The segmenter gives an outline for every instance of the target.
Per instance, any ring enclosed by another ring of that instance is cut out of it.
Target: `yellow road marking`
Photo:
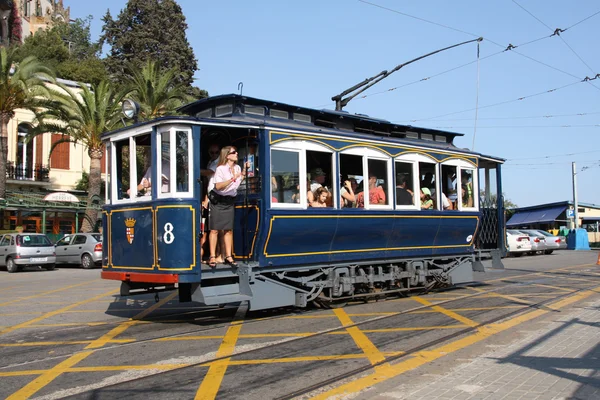
[[[346,354],[342,355],[318,356],[295,357],[272,359],[243,360],[235,361],[230,361],[229,365],[256,365],[261,364],[284,363],[294,363],[299,362],[320,361],[339,360],[360,359],[369,358],[366,354]],[[382,354],[389,357],[404,354],[404,352],[383,352]]]
[[[131,318],[131,320],[138,320],[142,319],[163,305],[171,300],[178,295],[178,291],[175,291],[162,300],[153,305],[147,309],[138,314]]]
[[[94,351],[85,351],[71,356],[67,359],[54,367],[46,371],[39,377],[9,397],[9,399],[18,399],[29,398],[54,380],[67,370],[94,353]],[[123,332],[129,327],[138,323],[136,320],[142,318],[170,300],[173,296],[174,293],[140,313],[130,320],[121,324],[99,338],[91,342],[85,349],[96,349],[115,339],[114,337]],[[112,291],[69,306],[73,308],[83,304],[88,303],[108,294],[115,293],[119,291]],[[44,315],[21,325],[34,323],[48,316]],[[47,313],[54,315],[59,314],[61,310],[58,310],[52,313]],[[12,328],[18,329],[19,325]]]
[[[0,330],[0,335],[1,335],[20,329],[24,328],[43,320],[60,314],[64,312],[72,309],[95,300],[95,299],[105,297],[119,292],[119,290],[113,290],[101,294],[87,300],[81,301],[62,308],[57,310],[52,311],[44,314],[38,317],[22,323]]]
[[[375,371],[368,375],[357,379],[351,382],[339,386],[315,396],[311,399],[327,399],[355,393],[397,376],[421,366],[429,362],[472,345],[498,333],[507,330],[520,324],[551,312],[545,309],[538,309],[500,323],[487,325],[477,329],[477,332],[465,337],[431,350],[418,352],[408,359],[392,365],[384,372]],[[592,290],[588,290],[575,294],[555,303],[547,307],[556,310],[582,300],[594,293]],[[600,288],[600,286],[593,289],[594,290]]]
[[[19,400],[29,398],[41,389],[47,385],[63,373],[64,370],[73,366],[94,352],[91,351],[76,354],[52,368],[46,371],[24,387],[7,398],[7,400]]]
[[[240,323],[229,327],[216,354],[216,358],[223,358],[212,362],[195,396],[195,400],[206,400],[215,398],[221,385],[221,383],[225,374],[235,348],[242,326]]]
[[[89,322],[87,323],[67,323],[45,324],[37,324],[31,325],[28,327],[33,328],[38,328],[59,327],[67,327],[88,326],[100,326],[104,325],[113,324],[112,322]]]
[[[462,311],[482,311],[486,310],[507,309],[522,308],[522,306],[499,306],[495,307],[494,306],[490,307],[482,307],[460,308],[451,308],[447,310],[459,312]],[[421,311],[415,311],[409,313],[411,314],[435,313],[438,311],[430,310],[419,310]]]
[[[429,307],[433,310],[443,314],[451,318],[460,322],[465,325],[474,327],[480,324],[455,312],[434,304],[416,295],[413,299],[422,304]]]
[[[0,303],[0,306],[3,306],[29,299],[40,297],[42,297],[49,294],[56,293],[62,291],[71,289],[77,287],[89,284],[93,282],[97,282],[99,280],[97,279],[89,281],[88,281],[78,284],[72,285],[62,288],[49,291],[30,296],[19,298],[8,302],[2,303]]]
[[[343,309],[335,309],[334,312],[343,326],[347,326],[346,331],[352,338],[359,349],[363,351],[372,365],[384,362],[385,358],[381,352],[364,333],[356,326],[348,326],[355,324]]]
[[[531,284],[531,286],[534,286],[548,288],[562,291],[563,292],[574,292],[574,290],[567,288],[556,286],[544,284]]]
[[[32,342],[10,343],[0,343],[0,347],[27,347],[44,346],[65,345],[69,345],[84,344],[88,345],[94,342],[93,340],[88,340],[86,341],[58,341],[36,342]],[[135,342],[135,339],[113,339],[106,342],[115,343],[128,343]]]

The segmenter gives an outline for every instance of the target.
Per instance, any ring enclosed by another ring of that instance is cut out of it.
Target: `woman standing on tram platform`
[[[226,146],[221,149],[219,160],[214,176],[214,187],[209,195],[210,200],[209,207],[209,224],[210,234],[209,238],[210,252],[209,267],[216,267],[216,259],[215,255],[219,231],[224,233],[225,250],[224,248],[224,263],[233,266],[238,266],[230,252],[233,247],[232,238],[232,233],[234,221],[234,202],[237,194],[237,190],[245,177],[248,167],[248,161],[244,166],[244,170],[237,164],[238,158],[238,153],[236,148],[232,146]]]

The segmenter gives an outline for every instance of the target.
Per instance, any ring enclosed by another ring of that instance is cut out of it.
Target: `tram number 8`
[[[173,225],[169,222],[164,225],[164,229],[163,240],[166,244],[172,244],[175,239],[175,235],[173,233],[173,229],[174,229]]]

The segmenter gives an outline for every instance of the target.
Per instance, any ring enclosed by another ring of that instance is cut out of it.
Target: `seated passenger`
[[[382,205],[386,203],[386,197],[382,187],[377,185],[377,176],[372,174],[369,178],[369,205]],[[364,191],[359,193],[357,197],[357,207],[364,208]]]
[[[462,181],[461,185],[462,193],[462,207],[474,207],[473,192],[472,184],[470,181],[468,174],[462,174],[461,181]]]
[[[310,175],[311,181],[307,193],[308,205],[315,201],[315,191],[319,188],[324,186],[326,174],[321,168],[316,168],[311,171]]]
[[[433,209],[433,201],[431,198],[431,192],[428,188],[424,187],[421,190],[420,199],[421,197],[421,209]]]
[[[147,169],[140,182],[137,186],[138,196],[150,196],[151,194],[152,169],[150,165]],[[162,184],[161,191],[164,192],[168,192],[169,190],[170,164],[169,160],[163,158],[161,165]],[[130,194],[130,189],[128,189],[126,194]]]
[[[410,190],[406,188],[406,176],[403,174],[398,174],[396,181],[396,187],[397,205],[413,205],[413,194]]]
[[[355,178],[349,178],[344,181],[343,186],[340,191],[340,203],[341,207],[346,208],[351,208],[355,207],[356,203],[356,197],[355,192],[357,187],[357,183]]]
[[[321,208],[328,207],[328,198],[330,194],[326,189],[327,188],[319,187],[315,192],[315,196],[316,200],[308,204],[312,207],[317,208]]]
[[[442,205],[444,210],[451,210],[453,209],[452,204],[447,197],[443,191],[441,192],[442,198]]]

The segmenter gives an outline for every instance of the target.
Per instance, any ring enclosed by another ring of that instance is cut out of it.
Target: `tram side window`
[[[415,182],[413,174],[413,164],[404,162],[395,162],[396,184],[396,204],[399,206],[411,206],[415,204],[414,191]]]
[[[308,206],[315,207],[333,207],[333,191],[332,160],[332,154],[325,152],[306,150],[306,166],[310,181],[307,191],[307,196]],[[325,191],[322,190],[318,192],[326,198],[324,206],[317,197],[317,190],[324,187]]]
[[[474,200],[474,191],[473,174],[473,170],[467,169],[460,169],[461,181],[461,199],[463,208],[471,208],[475,207]]]
[[[120,200],[129,198],[127,191],[130,186],[130,150],[129,139],[114,142],[116,163],[115,177],[116,181],[116,193],[111,197]]]
[[[161,193],[170,193],[170,177],[171,179],[170,160],[171,159],[170,152],[171,147],[170,144],[170,132],[166,131],[160,135],[161,139],[161,152],[160,157],[161,161],[160,166],[160,170],[159,172],[161,177],[160,190]]]
[[[455,210],[458,208],[457,205],[458,194],[457,193],[457,179],[458,179],[456,166],[442,165],[441,171],[442,205],[444,210]]]
[[[291,204],[300,203],[301,199],[300,184],[299,178],[300,174],[300,152],[282,150],[276,149],[271,149],[271,184],[272,204],[277,203]]]
[[[111,187],[111,173],[109,173],[111,166],[111,161],[112,157],[111,150],[112,152],[110,143],[107,143],[105,150],[105,158],[104,162],[107,163],[104,165],[105,169],[105,188],[106,186],[105,192],[106,196],[105,201],[108,204],[112,198],[112,194],[110,189]]]
[[[358,201],[357,202],[358,193],[362,191],[364,185],[363,158],[362,156],[346,154],[340,154],[339,159],[340,166],[341,184],[342,187],[340,192],[341,202],[340,204],[341,208],[355,208],[359,206]],[[364,207],[364,201],[361,206],[359,207]]]
[[[189,159],[189,135],[187,131],[176,131],[176,174],[177,192],[189,192],[189,170],[190,166]]]
[[[420,189],[421,209],[426,209],[433,210],[437,208],[436,197],[436,163],[419,162]]]
[[[384,160],[368,159],[368,187],[369,205],[373,206],[382,205],[390,205],[390,199],[388,173],[388,161]]]

